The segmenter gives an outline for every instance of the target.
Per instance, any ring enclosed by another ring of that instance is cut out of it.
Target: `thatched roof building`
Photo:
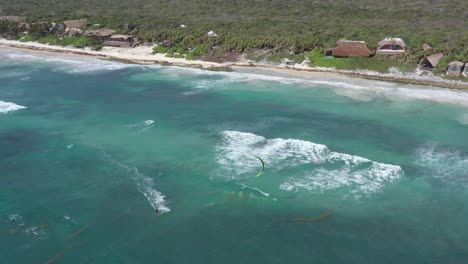
[[[86,30],[84,33],[85,36],[97,37],[104,38],[111,37],[115,32],[115,30],[106,28],[101,28],[103,29],[90,30]]]
[[[0,16],[0,22],[4,22],[19,23],[25,23],[26,21],[26,17],[12,16]]]
[[[75,20],[65,21],[63,22],[66,28],[66,30],[69,30],[73,29],[78,30],[83,30],[86,28],[87,24],[87,19],[81,19],[79,20]]]
[[[378,43],[378,47],[376,53],[377,54],[390,55],[404,53],[405,51],[406,45],[404,41],[400,38],[386,38]]]
[[[464,63],[459,61],[454,61],[450,63],[449,64],[447,70],[446,75],[455,76],[460,76],[463,68],[464,67]]]
[[[443,58],[444,55],[442,53],[438,53],[426,57],[422,60],[420,65],[421,67],[421,69],[431,70],[437,66],[441,58]]]
[[[336,57],[369,57],[373,55],[375,53],[366,45],[368,44],[364,41],[352,41],[344,39],[340,39],[342,40],[337,41],[337,47],[331,49],[327,49],[327,55],[330,55]]]

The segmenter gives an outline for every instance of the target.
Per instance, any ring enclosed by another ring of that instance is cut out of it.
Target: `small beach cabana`
[[[293,66],[295,65],[295,61],[290,59],[288,59],[284,58],[286,59],[281,59],[281,64],[285,65],[286,66]]]
[[[368,44],[364,41],[352,41],[344,39],[340,39],[342,40],[337,41],[337,47],[329,49],[326,50],[326,56],[341,57],[369,57],[373,55],[375,53],[366,45]]]
[[[385,39],[379,42],[376,54],[385,55],[389,55],[400,54],[405,53],[406,44],[405,43],[401,38],[385,38]]]
[[[138,39],[128,35],[113,35],[109,37],[107,41],[104,42],[104,45],[107,46],[116,47],[127,48],[136,47],[134,46],[138,45]]]
[[[438,53],[426,57],[422,60],[420,64],[420,68],[424,70],[433,70],[438,64],[441,58],[443,58],[443,54],[442,53]]]
[[[451,76],[460,76],[462,72],[463,66],[464,68],[464,63],[459,61],[452,61],[454,62],[450,62],[447,68],[446,75]]]

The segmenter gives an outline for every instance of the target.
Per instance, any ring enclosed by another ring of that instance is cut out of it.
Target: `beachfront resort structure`
[[[376,54],[383,55],[389,55],[400,54],[405,53],[406,44],[405,43],[401,38],[385,38],[385,39],[379,42]]]
[[[459,76],[462,74],[463,66],[464,68],[464,63],[459,61],[452,61],[454,62],[450,62],[447,69],[446,75],[451,76]]]
[[[426,57],[421,61],[420,65],[420,69],[427,70],[432,70],[437,66],[439,62],[444,56],[442,53],[438,53]]]
[[[103,29],[87,30],[84,32],[84,36],[91,37],[103,42],[109,40],[111,37],[115,32],[115,30],[106,28],[101,28]]]
[[[353,41],[344,39],[340,39],[337,43],[337,47],[328,49],[326,49],[326,56],[341,57],[369,57],[373,55],[375,53],[366,45],[368,44],[364,41]]]
[[[87,19],[82,19],[78,20],[74,20],[64,21],[63,23],[65,26],[65,31],[63,35],[64,36],[75,36],[82,35],[87,26]]]
[[[104,43],[105,46],[118,47],[125,48],[129,48],[137,46],[139,44],[138,39],[128,35],[113,35],[109,37]]]
[[[87,19],[82,19],[78,20],[74,20],[64,21],[63,23],[65,26],[65,30],[79,30],[83,31],[87,26]]]

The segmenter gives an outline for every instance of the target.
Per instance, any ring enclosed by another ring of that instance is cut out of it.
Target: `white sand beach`
[[[309,74],[312,72],[324,74],[336,74],[368,79],[401,82],[406,83],[430,85],[434,86],[458,89],[468,89],[468,82],[457,80],[448,80],[440,77],[429,75],[421,75],[417,73],[403,73],[396,70],[386,74],[367,70],[339,70],[332,68],[311,67],[304,64],[287,65],[266,65],[261,63],[250,61],[242,57],[238,61],[221,63],[198,60],[187,60],[183,58],[174,58],[166,57],[165,54],[152,54],[153,47],[144,45],[133,48],[125,48],[105,47],[101,50],[97,51],[86,48],[64,47],[38,43],[36,42],[24,42],[2,39],[0,37],[0,46],[46,52],[53,52],[95,57],[103,59],[114,60],[130,63],[143,64],[168,64],[189,67],[197,67],[206,69],[230,67],[234,69],[238,68],[253,67],[291,74]]]

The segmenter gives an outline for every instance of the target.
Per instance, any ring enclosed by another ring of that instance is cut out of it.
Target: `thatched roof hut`
[[[340,39],[342,40],[337,41],[337,47],[328,50],[329,55],[336,57],[369,57],[373,55],[375,53],[366,45],[368,44],[364,41],[352,41],[344,39]]]
[[[86,28],[87,24],[87,19],[82,19],[78,20],[74,20],[66,21],[62,22],[66,25],[66,30],[76,29],[74,30],[80,29],[78,30],[83,30]]]
[[[421,62],[421,68],[424,69],[431,70],[437,66],[441,58],[443,58],[444,55],[442,53],[438,53],[425,57]]]
[[[115,30],[106,28],[101,28],[103,29],[90,30],[86,30],[84,33],[85,36],[98,37],[102,38],[111,37],[115,32]]]
[[[450,62],[447,69],[446,75],[455,76],[460,76],[463,68],[464,67],[464,63],[459,61],[452,61],[454,62]]]
[[[386,38],[378,43],[378,47],[376,53],[377,54],[391,55],[396,54],[404,53],[405,51],[406,45],[404,41],[400,38]]]
[[[26,22],[26,17],[12,16],[0,16],[0,22],[5,22],[18,23],[22,23]]]

